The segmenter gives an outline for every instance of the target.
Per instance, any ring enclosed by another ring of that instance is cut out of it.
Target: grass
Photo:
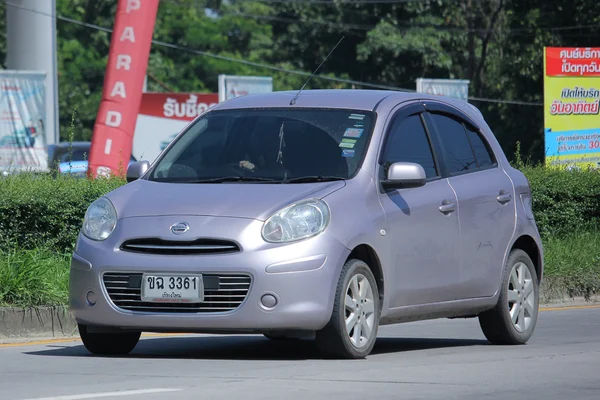
[[[18,250],[0,252],[0,306],[13,306],[22,307],[67,305],[68,295],[70,254],[59,254],[52,250],[40,249]],[[589,300],[591,296],[600,293],[600,232],[595,230],[569,234],[562,238],[549,238],[544,240],[545,260],[545,277],[542,301],[548,301],[562,296],[577,297],[582,296]]]
[[[70,255],[66,254],[58,254],[54,251],[43,249],[34,249],[30,250],[0,251],[0,306],[14,306],[21,307],[66,305],[68,298]]]
[[[600,232],[597,228],[570,234],[563,238],[549,237],[544,240],[545,260],[545,274],[547,281],[544,286],[549,296],[554,297],[560,294],[575,297],[584,296],[588,301],[592,295],[600,294]]]

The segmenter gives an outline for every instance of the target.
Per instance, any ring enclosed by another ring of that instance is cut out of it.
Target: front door
[[[461,244],[459,228],[457,199],[447,179],[441,177],[439,165],[434,156],[432,143],[424,126],[422,113],[426,109],[421,105],[413,105],[402,109],[393,118],[389,128],[380,160],[379,179],[384,179],[390,164],[397,162],[414,162],[420,164],[425,169],[428,181],[423,187],[380,192],[380,200],[386,214],[388,223],[387,235],[392,253],[391,258],[395,261],[394,292],[390,299],[390,307],[397,307],[441,302],[455,299],[457,288],[460,284]]]

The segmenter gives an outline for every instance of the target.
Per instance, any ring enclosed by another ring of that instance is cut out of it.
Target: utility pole
[[[59,142],[58,105],[58,94],[56,28],[56,0],[6,0],[7,46],[7,69],[33,71],[46,73],[46,144],[52,144]]]

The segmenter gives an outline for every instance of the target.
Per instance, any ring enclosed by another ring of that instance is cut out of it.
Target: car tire
[[[371,352],[375,344],[378,331],[380,311],[380,302],[379,293],[375,278],[368,265],[360,260],[353,259],[346,262],[342,269],[336,290],[332,315],[327,325],[316,333],[316,344],[321,352],[337,358],[352,359],[361,359],[367,357]],[[346,321],[354,322],[348,332]],[[369,335],[363,336],[366,330]],[[365,291],[361,294],[361,289]]]
[[[539,284],[535,266],[527,253],[520,249],[515,249],[510,253],[503,272],[502,283],[497,304],[493,309],[484,312],[479,315],[479,322],[484,335],[491,344],[500,345],[519,345],[526,344],[533,334],[537,323],[539,308]]]
[[[86,325],[79,324],[78,329],[83,343],[87,350],[96,355],[125,355],[131,352],[136,346],[139,341],[142,332],[107,333],[89,333]]]

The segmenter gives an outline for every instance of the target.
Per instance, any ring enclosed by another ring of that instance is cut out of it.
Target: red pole
[[[93,177],[112,175],[124,176],[131,154],[135,127],[142,96],[143,84],[147,68],[154,26],[160,0],[118,0],[117,11],[109,52],[102,97],[92,137],[89,158],[88,176]]]

